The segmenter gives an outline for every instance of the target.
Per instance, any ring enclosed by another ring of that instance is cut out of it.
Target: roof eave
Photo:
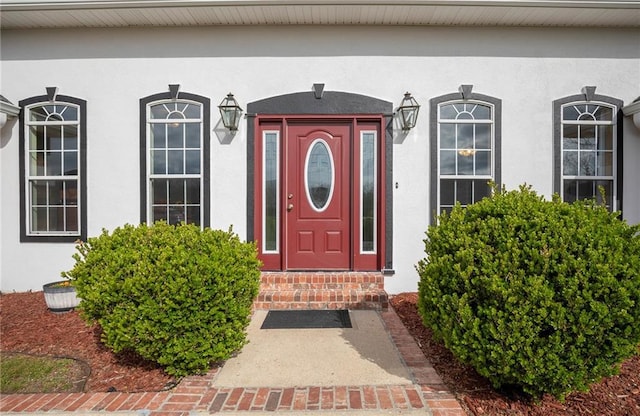
[[[414,25],[447,26],[503,26],[640,27],[640,0],[595,0],[589,1],[555,0],[344,0],[132,0],[0,0],[1,21],[3,29],[20,29],[86,27],[156,26],[229,25]]]
[[[505,7],[542,8],[609,9],[640,9],[640,1],[630,0],[620,0],[616,1],[606,0],[581,1],[567,0],[397,0],[347,0],[343,1],[331,0],[183,0],[57,0],[3,0],[0,4],[0,10],[9,11],[81,10],[92,9],[120,9],[143,8],[204,7],[227,6],[369,6],[446,6]]]

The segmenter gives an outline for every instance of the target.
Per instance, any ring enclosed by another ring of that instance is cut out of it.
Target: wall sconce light
[[[232,93],[229,93],[222,101],[218,107],[221,115],[222,121],[225,127],[231,131],[237,131],[239,123],[243,109],[239,106]]]
[[[402,130],[407,131],[415,127],[420,106],[417,102],[411,95],[409,92],[406,92],[402,101],[400,105],[397,110],[398,113],[400,113],[401,119]]]

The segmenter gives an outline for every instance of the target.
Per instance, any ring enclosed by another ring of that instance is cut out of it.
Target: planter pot
[[[47,306],[52,312],[67,312],[75,308],[81,300],[77,297],[75,288],[71,286],[65,281],[59,281],[46,284],[43,287],[44,295]]]

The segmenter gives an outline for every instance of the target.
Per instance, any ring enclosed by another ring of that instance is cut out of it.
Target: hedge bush
[[[260,265],[254,244],[241,242],[232,231],[201,229],[193,225],[174,226],[161,222],[154,225],[126,226],[116,229],[110,234],[105,230],[98,236],[78,245],[73,269],[61,274],[73,282],[81,301],[79,308],[83,317],[90,322],[98,322],[102,330],[102,341],[115,352],[132,351],[163,366],[168,374],[178,376],[206,372],[213,362],[227,359],[246,343],[246,328],[249,323],[252,303],[259,289]]]
[[[561,400],[571,391],[586,391],[591,383],[617,372],[622,361],[638,352],[640,338],[640,228],[628,225],[615,214],[591,201],[570,204],[561,202],[557,196],[547,202],[527,186],[514,191],[494,190],[494,195],[466,208],[456,206],[451,213],[441,215],[436,224],[428,228],[425,244],[426,257],[416,266],[419,274],[419,309],[425,323],[461,361],[470,364],[496,387],[518,387],[536,399],[548,392]]]

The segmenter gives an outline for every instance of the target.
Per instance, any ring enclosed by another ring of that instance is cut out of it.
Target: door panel
[[[351,238],[350,214],[351,206],[351,174],[350,163],[351,123],[319,124],[313,123],[287,125],[285,172],[285,252],[287,269],[332,269],[345,270],[350,268]]]

